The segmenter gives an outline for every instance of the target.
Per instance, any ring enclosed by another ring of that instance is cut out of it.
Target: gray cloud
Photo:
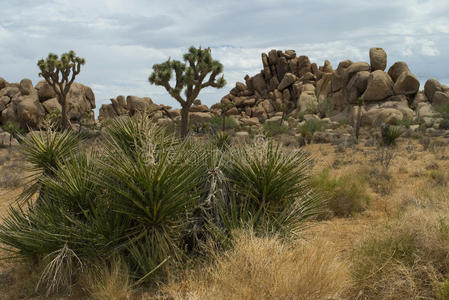
[[[224,90],[206,89],[201,97],[208,105],[217,102],[232,86],[236,81],[242,81],[245,74],[254,74],[261,69],[260,53],[275,48],[296,50],[299,55],[307,55],[320,65],[327,58],[337,67],[339,61],[346,59],[368,61],[368,49],[373,46],[383,47],[388,53],[389,65],[399,60],[406,61],[422,83],[428,78],[434,77],[449,85],[448,57],[449,49],[449,2],[445,0],[352,1],[348,0],[296,1],[291,0],[227,1],[206,1],[200,0],[180,1],[110,0],[94,1],[40,0],[12,1],[0,0],[2,9],[0,21],[0,75],[10,81],[17,81],[26,77],[38,82],[36,61],[50,52],[61,53],[73,48],[80,56],[87,58],[87,62],[79,77],[79,81],[91,86],[96,93],[98,106],[119,94],[133,94],[153,97],[157,102],[177,105],[160,87],[150,86],[147,80],[152,65],[164,61],[169,57],[180,59],[184,51],[191,45],[212,46],[213,56],[223,62],[228,85]]]

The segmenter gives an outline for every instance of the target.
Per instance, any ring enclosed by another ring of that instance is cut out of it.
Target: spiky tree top
[[[74,81],[76,76],[80,73],[80,67],[86,63],[84,58],[77,57],[74,51],[70,51],[67,53],[62,54],[60,58],[55,53],[50,53],[46,59],[40,59],[37,64],[40,70],[39,76],[42,76],[52,87],[58,96],[58,100],[61,101],[61,98],[67,94],[69,90],[71,85]]]
[[[150,83],[164,87],[172,97],[176,99],[183,107],[190,107],[199,94],[202,89],[208,87],[221,88],[225,86],[226,82],[223,75],[217,79],[218,75],[223,72],[223,66],[218,60],[213,60],[210,52],[210,48],[205,49],[190,47],[187,53],[183,55],[184,62],[169,59],[164,63],[153,65],[153,72],[149,78]],[[173,77],[174,72],[176,81],[174,88],[170,85],[170,81]],[[181,95],[184,89],[185,99]]]

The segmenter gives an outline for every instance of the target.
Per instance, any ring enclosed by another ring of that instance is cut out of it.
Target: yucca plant
[[[26,138],[22,136],[23,144],[21,151],[25,159],[30,165],[31,174],[29,178],[30,179],[20,198],[24,200],[29,200],[34,194],[40,190],[41,184],[40,180],[41,176],[53,176],[54,173],[60,165],[59,163],[64,160],[72,154],[77,152],[81,136],[71,131],[58,132],[53,130],[48,130],[46,131],[30,132]]]
[[[398,127],[391,126],[387,124],[382,124],[381,129],[382,145],[387,146],[391,146],[395,144],[396,140],[396,139],[400,137],[402,133],[401,129]]]
[[[222,150],[226,150],[232,144],[232,140],[230,135],[222,131],[221,132],[217,132],[212,138],[212,142],[218,149]]]
[[[244,213],[249,222],[253,223],[254,227],[274,231],[294,232],[304,220],[315,214],[322,200],[310,185],[309,174],[312,161],[309,155],[302,151],[294,151],[286,154],[278,147],[269,142],[257,146],[237,148],[229,153],[229,161],[224,167],[224,171],[233,190],[235,199],[230,200],[231,214],[236,216]]]

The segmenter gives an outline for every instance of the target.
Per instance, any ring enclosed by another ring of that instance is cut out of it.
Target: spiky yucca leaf
[[[22,136],[23,142],[21,149],[25,159],[31,166],[31,175],[24,191],[18,199],[29,200],[34,194],[40,190],[41,184],[39,179],[41,175],[52,176],[54,172],[58,167],[60,162],[68,157],[72,154],[77,152],[78,146],[81,139],[81,136],[71,131],[58,132],[51,130],[46,131],[30,132],[26,138]]]

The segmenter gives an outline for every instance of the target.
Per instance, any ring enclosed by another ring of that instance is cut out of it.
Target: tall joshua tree
[[[225,86],[226,82],[223,75],[219,78],[216,77],[223,72],[223,65],[218,61],[212,59],[210,48],[205,49],[190,47],[187,53],[183,57],[184,62],[169,59],[163,63],[154,65],[152,73],[149,78],[149,83],[164,87],[170,95],[180,103],[181,107],[181,137],[185,137],[188,133],[189,115],[190,108],[202,89],[208,87],[221,88]],[[174,72],[176,81],[174,86],[170,83]],[[184,89],[184,97],[181,95]]]
[[[63,53],[60,58],[56,54],[50,53],[46,59],[40,59],[37,64],[40,70],[39,76],[42,76],[53,89],[62,108],[62,129],[65,130],[70,128],[67,111],[67,103],[66,98],[71,86],[75,79],[75,78],[80,72],[81,65],[85,65],[85,59],[77,56],[74,51],[70,51],[67,53]]]

